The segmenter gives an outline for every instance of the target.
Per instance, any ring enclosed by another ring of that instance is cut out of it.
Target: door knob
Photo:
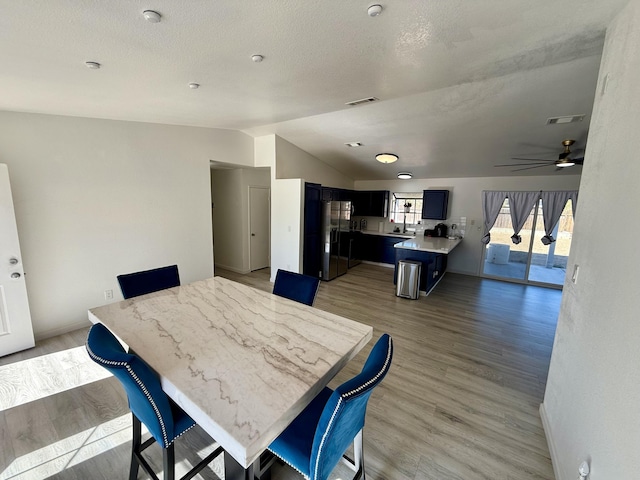
[[[19,263],[19,260],[17,258],[13,257],[11,259],[10,257],[9,264],[11,265],[15,265]]]
[[[254,237],[256,236],[255,233],[251,233],[251,236]]]
[[[11,274],[11,278],[12,278],[16,279],[21,277],[21,274],[17,272],[15,272]]]

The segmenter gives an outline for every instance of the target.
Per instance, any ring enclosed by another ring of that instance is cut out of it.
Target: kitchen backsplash
[[[420,224],[407,224],[407,229],[412,232],[415,231],[417,236],[423,234],[425,229],[433,229],[438,223],[445,223],[449,228],[448,235],[453,236],[464,237],[467,225],[467,217],[452,217],[444,221],[423,219]],[[402,223],[398,223],[390,222],[388,218],[376,217],[368,217],[354,216],[353,219],[357,221],[358,229],[360,228],[362,218],[366,220],[366,230],[373,231],[393,232],[396,227],[402,228]]]

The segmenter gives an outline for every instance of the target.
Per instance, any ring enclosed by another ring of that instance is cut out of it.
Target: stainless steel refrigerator
[[[322,256],[322,280],[330,280],[347,272],[348,264],[348,248],[351,213],[351,202],[347,201],[322,202],[322,228],[321,232],[323,245]]]

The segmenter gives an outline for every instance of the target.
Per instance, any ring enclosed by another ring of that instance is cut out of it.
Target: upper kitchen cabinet
[[[322,202],[331,201],[352,201],[352,196],[353,192],[350,190],[338,188],[328,187],[322,187]]]
[[[447,220],[448,208],[449,190],[423,190],[423,199],[422,218],[424,219]]]
[[[387,217],[389,213],[389,191],[355,191],[353,194],[354,215],[361,216],[383,217]]]

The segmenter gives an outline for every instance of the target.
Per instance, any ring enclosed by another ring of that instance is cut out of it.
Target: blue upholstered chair
[[[273,289],[273,294],[312,306],[316,296],[320,282],[319,278],[315,278],[310,276],[278,269]]]
[[[170,400],[162,388],[157,374],[138,356],[125,352],[121,344],[103,324],[95,324],[90,329],[86,344],[87,351],[91,359],[111,372],[122,384],[127,395],[133,422],[133,441],[129,480],[135,480],[140,466],[155,480],[159,480],[148,463],[140,453],[156,441],[163,448],[163,460],[164,480],[175,480],[175,463],[174,440],[196,424],[183,410]],[[195,475],[223,451],[221,446],[213,451],[182,478],[187,479]],[[148,429],[152,436],[142,444],[141,440],[141,421]]]
[[[181,285],[177,265],[172,265],[155,269],[120,275],[116,276],[118,281],[124,298],[126,299]]]
[[[390,366],[393,353],[392,338],[386,333],[376,342],[360,374],[339,386],[335,391],[325,388],[268,448],[271,452],[301,473],[308,480],[326,480],[333,469],[342,458],[347,448],[353,441],[355,462],[348,462],[356,472],[356,479],[365,478],[362,436],[367,403],[374,387],[378,385],[385,376]]]

